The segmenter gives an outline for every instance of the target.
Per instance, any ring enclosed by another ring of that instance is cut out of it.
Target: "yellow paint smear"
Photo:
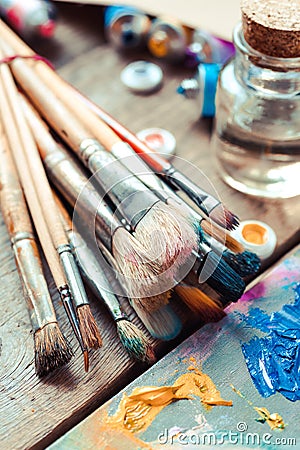
[[[169,386],[155,387],[151,386],[135,388],[129,396],[124,393],[116,413],[112,416],[107,417],[106,423],[114,427],[134,433],[145,431],[159,413],[168,405],[174,401],[185,399],[191,399],[195,396],[199,397],[202,403],[210,407],[215,406],[232,406],[232,402],[224,400],[208,375],[204,374],[194,366],[188,367],[191,372],[183,374],[174,382],[173,386]]]
[[[269,426],[270,426],[271,430],[278,429],[284,429],[285,425],[282,417],[277,413],[270,413],[266,408],[262,407],[255,407],[253,408],[257,411],[264,421],[266,421]]]
[[[232,385],[230,385],[234,392],[242,398],[246,400],[249,405],[253,407],[253,409],[257,411],[264,421],[270,426],[271,430],[276,429],[284,429],[285,425],[282,417],[277,413],[270,413],[266,408],[262,407],[257,407],[253,406],[253,402],[249,401],[243,394]]]

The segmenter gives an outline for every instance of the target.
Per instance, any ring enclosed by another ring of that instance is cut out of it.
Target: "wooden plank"
[[[216,324],[208,324],[194,334],[128,386],[124,390],[51,446],[48,450],[95,450],[107,448],[152,449],[215,448],[214,442],[219,443],[218,448],[232,448],[236,445],[240,448],[262,448],[266,445],[273,449],[295,448],[299,446],[300,433],[298,423],[300,408],[299,402],[291,402],[279,393],[267,398],[262,398],[251,380],[241,349],[241,344],[249,342],[252,337],[264,334],[250,326],[247,320],[253,310],[259,308],[269,315],[273,312],[278,311],[286,304],[293,304],[295,300],[295,288],[299,280],[300,260],[300,247],[278,265],[246,294],[236,305],[227,308],[228,316]],[[197,366],[213,380],[223,399],[232,400],[233,407],[217,406],[209,408],[201,403],[198,397],[192,396],[192,399],[175,402],[163,409],[145,431],[135,433],[134,438],[130,438],[130,433],[122,433],[120,428],[113,428],[106,423],[106,417],[114,414],[117,409],[124,392],[129,396],[135,387],[150,386],[171,386],[183,374],[188,372],[188,366],[195,366],[195,360]],[[284,430],[271,430],[267,423],[257,423],[259,417],[254,407],[267,408],[269,412],[280,414],[286,426]],[[239,396],[232,390],[231,385],[240,391],[244,398]],[[175,436],[172,441],[172,429]]]
[[[2,344],[0,359],[1,368],[0,401],[0,417],[2,426],[0,432],[1,446],[8,449],[43,448],[76,424],[147,368],[131,362],[117,341],[115,329],[105,309],[92,297],[92,308],[103,334],[104,342],[103,349],[91,355],[91,372],[84,374],[81,355],[68,326],[63,309],[54,290],[53,282],[49,279],[59,320],[66,335],[70,339],[76,355],[69,367],[54,374],[41,381],[36,378],[34,371],[31,329],[19,280],[5,227],[1,219],[0,226],[0,297],[1,319],[0,336]],[[165,79],[162,89],[154,95],[138,96],[131,93],[122,85],[119,77],[121,69],[131,60],[138,58],[149,59],[147,54],[130,55],[126,56],[115,53],[108,44],[104,43],[99,18],[95,16],[93,8],[76,8],[65,4],[60,10],[60,19],[54,41],[35,44],[35,49],[49,58],[58,67],[61,74],[135,132],[148,126],[161,126],[173,132],[177,140],[177,154],[202,169],[211,180],[224,202],[244,219],[255,218],[266,221],[275,229],[278,237],[278,247],[275,253],[264,265],[264,269],[299,242],[299,217],[300,207],[298,199],[267,201],[247,197],[232,190],[220,180],[211,157],[210,141],[211,121],[198,121],[198,109],[196,103],[186,101],[176,94],[176,87],[182,78],[192,74],[187,70],[162,64]],[[159,355],[163,354],[200,326],[196,318],[186,318],[188,325],[179,340],[167,345],[159,345]],[[189,168],[187,173],[197,181],[202,176]],[[183,160],[180,166],[187,170]]]

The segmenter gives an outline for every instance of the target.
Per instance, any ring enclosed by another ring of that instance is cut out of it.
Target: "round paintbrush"
[[[155,265],[139,242],[128,232],[106,204],[77,162],[53,139],[46,125],[26,101],[22,101],[24,110],[32,130],[49,177],[73,208],[76,204],[76,210],[85,226],[89,228],[91,233],[96,229],[96,233],[106,247],[114,256],[118,264],[120,272],[124,276],[129,292],[134,288],[129,286],[127,282],[139,284],[135,288],[143,295],[139,299],[141,306],[149,310],[154,310],[168,302],[168,297],[163,290],[157,296],[151,296],[148,284],[151,288],[156,281],[161,267]]]
[[[98,348],[101,344],[101,340],[98,328],[91,312],[87,296],[76,264],[69,245],[68,240],[61,223],[58,210],[54,200],[48,180],[35,143],[23,112],[18,92],[14,80],[7,69],[3,74],[3,83],[4,83],[21,140],[24,144],[23,149],[27,163],[39,200],[53,243],[59,255],[72,295],[78,317],[79,324],[85,348]],[[14,149],[15,155],[15,159],[18,158],[19,151]]]
[[[70,291],[63,271],[61,267],[58,255],[54,247],[43,213],[34,185],[28,166],[26,158],[23,152],[23,144],[17,131],[17,127],[13,116],[10,107],[2,82],[3,75],[8,74],[8,81],[11,75],[8,71],[9,69],[4,65],[0,65],[0,76],[0,104],[3,123],[7,138],[9,142],[10,148],[16,152],[15,156],[15,162],[26,198],[38,236],[51,271],[70,322],[84,355],[85,369],[88,370],[88,353],[83,343],[78,321],[73,308]]]
[[[138,360],[151,364],[155,362],[155,356],[153,348],[149,340],[139,328],[135,324],[131,322],[128,316],[123,312],[118,295],[114,294],[111,286],[102,267],[100,259],[96,257],[85,241],[77,231],[73,228],[71,220],[61,201],[55,196],[56,201],[59,206],[61,214],[62,222],[71,244],[72,250],[79,266],[83,277],[88,285],[98,298],[104,302],[116,324],[118,335],[123,346],[130,356]]]
[[[139,231],[145,245],[151,242],[152,246],[151,251],[152,259],[156,258],[159,265],[168,266],[171,272],[177,259],[181,263],[189,257],[193,248],[197,246],[197,237],[191,224],[168,205],[163,204],[157,196],[135,177],[112,155],[105,151],[98,142],[90,138],[90,134],[66,107],[58,99],[54,92],[42,82],[23,60],[14,60],[11,64],[14,73],[22,87],[35,105],[55,130],[69,145],[95,175],[104,193],[109,195],[112,201],[117,207],[121,214],[135,231]],[[11,56],[11,51],[5,46],[6,54]]]
[[[14,164],[9,151],[6,139],[2,134],[0,142],[0,203],[3,216],[10,238],[23,288],[27,306],[34,334],[35,362],[35,369],[38,376],[43,376],[68,363],[73,355],[71,348],[60,330],[46,281],[43,272],[38,248],[31,224],[27,208]]]

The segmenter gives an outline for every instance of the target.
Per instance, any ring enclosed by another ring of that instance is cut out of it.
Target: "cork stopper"
[[[250,46],[261,53],[274,57],[285,58],[293,58],[300,57],[300,0],[241,0],[242,21],[243,31],[245,39]]]

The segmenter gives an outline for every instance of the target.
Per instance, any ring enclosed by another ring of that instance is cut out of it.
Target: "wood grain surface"
[[[265,221],[275,229],[278,239],[278,246],[275,253],[263,265],[264,270],[300,241],[299,226],[300,205],[299,198],[280,201],[267,201],[246,196],[235,191],[224,184],[217,174],[211,154],[210,139],[212,125],[210,121],[198,120],[199,113],[196,102],[184,100],[175,92],[180,79],[193,74],[186,70],[161,64],[164,74],[164,85],[158,93],[146,96],[133,95],[120,82],[120,72],[127,63],[136,59],[150,59],[146,53],[138,55],[122,55],[115,52],[103,39],[102,22],[102,10],[95,12],[95,7],[76,7],[72,5],[64,5],[59,8],[59,22],[55,39],[44,43],[33,43],[34,49],[46,56],[55,64],[59,73],[113,115],[134,132],[146,127],[159,126],[173,132],[177,140],[177,155],[190,163],[176,161],[185,172],[196,181],[203,180],[199,168],[208,176],[223,201],[242,219],[256,218]],[[44,448],[102,404],[147,368],[131,361],[122,349],[116,336],[115,328],[105,308],[91,296],[91,306],[102,331],[104,343],[103,348],[91,354],[91,369],[88,375],[84,373],[82,356],[68,326],[62,306],[59,302],[52,279],[47,275],[61,327],[75,350],[75,356],[67,368],[40,380],[34,374],[33,336],[17,271],[5,226],[1,217],[0,226],[0,302],[1,314],[0,337],[0,440],[2,449],[40,449]],[[196,318],[185,315],[185,327],[181,337],[169,344],[156,343],[159,357],[171,349],[201,325]]]

